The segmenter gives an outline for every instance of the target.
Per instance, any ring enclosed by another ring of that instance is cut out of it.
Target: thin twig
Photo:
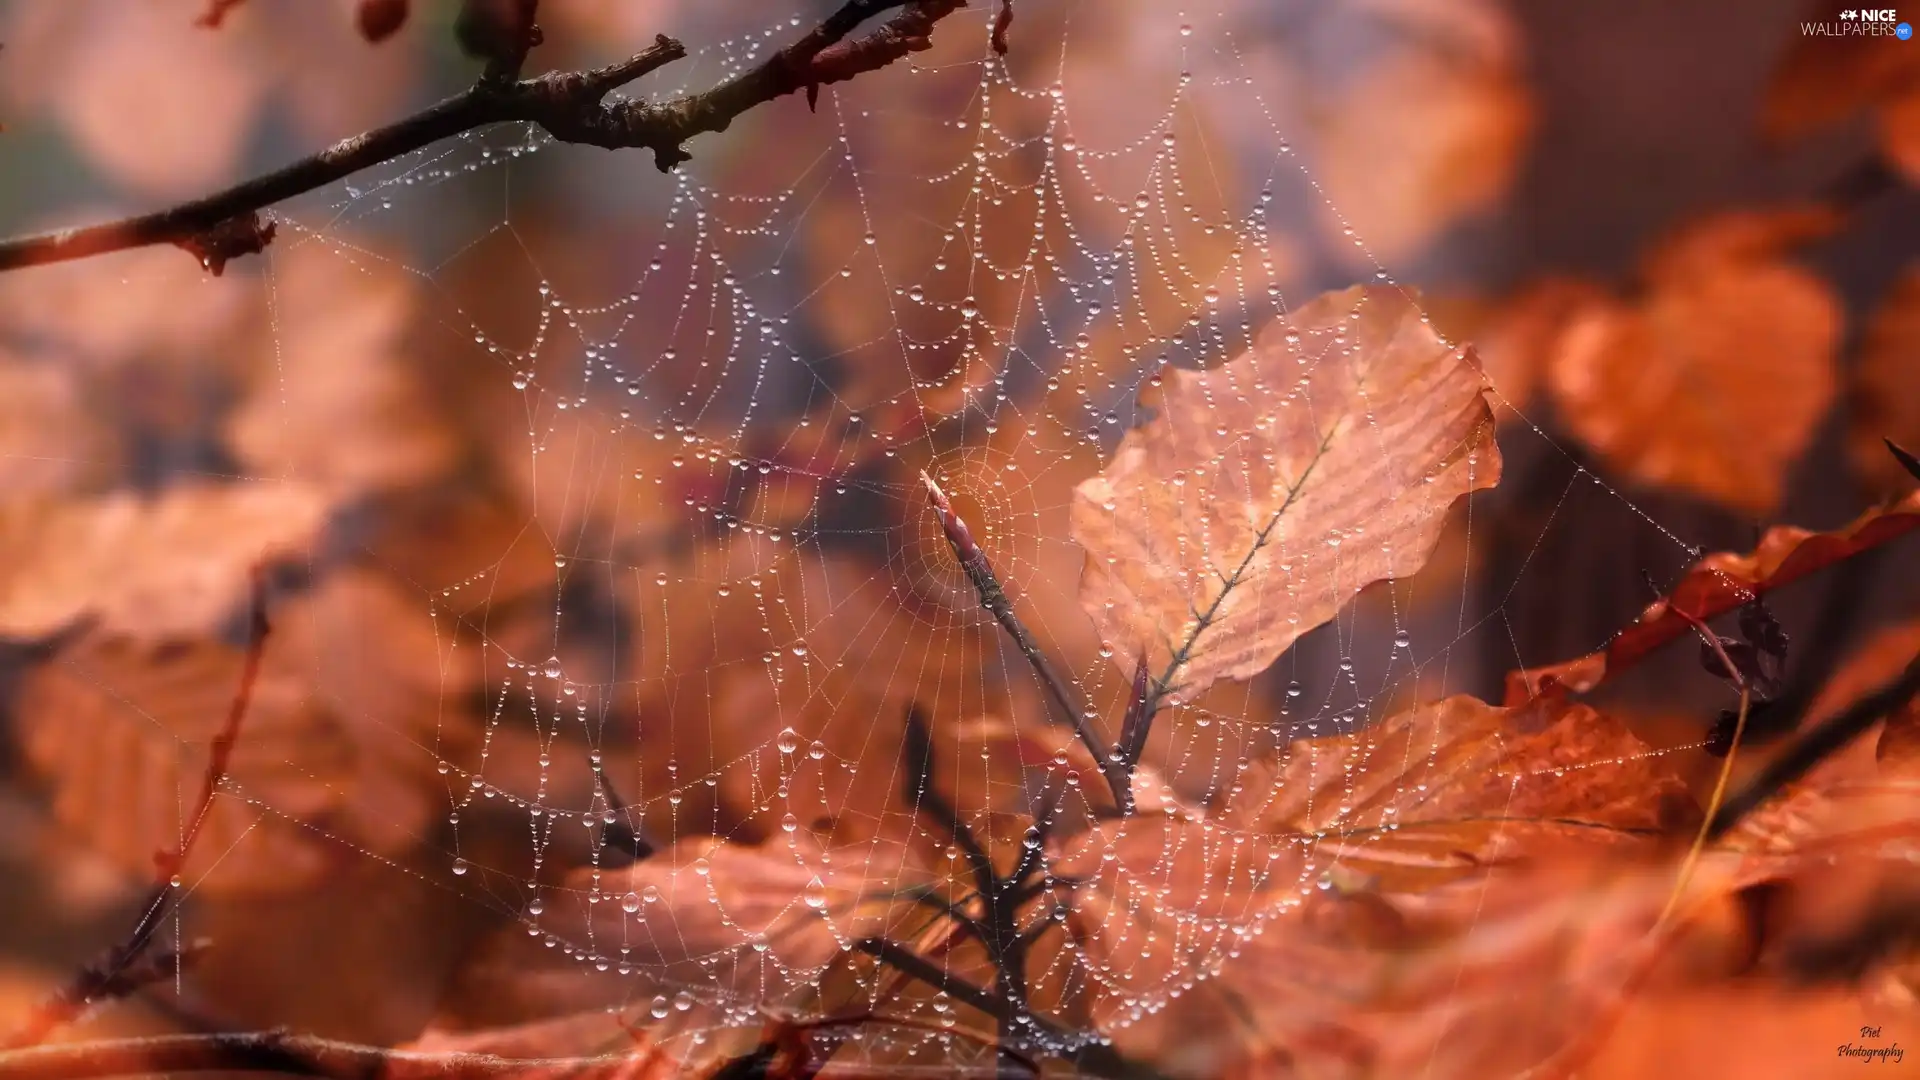
[[[249,638],[239,683],[222,726],[212,741],[202,788],[177,850],[155,853],[156,880],[142,908],[142,914],[129,936],[96,962],[84,968],[44,1002],[1,1044],[0,1048],[15,1049],[37,1045],[54,1032],[80,1019],[97,1003],[126,996],[156,979],[145,976],[169,964],[145,961],[157,933],[177,905],[181,891],[179,879],[229,769],[231,759],[262,666],[265,643],[270,627],[266,617],[266,577],[258,566],[253,572],[250,605]],[[158,978],[169,978],[201,950],[191,949],[173,957],[170,970]]]
[[[982,605],[1021,651],[1060,710],[1066,714],[1078,739],[1095,760],[1123,813],[1131,813],[1130,771],[1114,753],[1091,722],[1088,711],[1048,659],[1038,643],[1015,612],[986,553],[978,546],[964,520],[956,513],[948,497],[930,475],[923,471],[920,476],[947,540]]]
[[[616,149],[651,149],[662,172],[690,158],[682,144],[700,134],[725,130],[733,120],[755,106],[804,89],[812,100],[819,86],[848,80],[930,47],[933,25],[963,5],[965,0],[851,0],[793,45],[772,54],[762,63],[707,90],[657,104],[636,100],[605,101],[610,91],[687,55],[683,44],[661,34],[650,47],[623,62],[593,71],[555,72],[528,79],[481,80],[468,90],[393,124],[348,139],[294,163],[209,196],[121,220],[0,241],[0,271],[65,261],[154,244],[187,242],[231,221],[450,137],[498,123],[536,123],[559,141]],[[890,8],[902,8],[882,25],[857,39],[846,37],[865,20]]]

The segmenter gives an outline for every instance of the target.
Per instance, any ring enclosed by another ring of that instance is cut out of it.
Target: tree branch
[[[468,90],[395,123],[345,140],[282,168],[196,200],[116,221],[0,241],[0,272],[161,243],[205,246],[202,237],[270,206],[455,135],[504,122],[536,123],[559,141],[616,149],[650,149],[663,172],[691,157],[681,144],[702,133],[724,131],[736,117],[758,105],[805,88],[813,102],[819,86],[845,81],[931,47],[933,25],[962,6],[966,0],[849,0],[804,37],[751,69],[705,91],[657,104],[636,100],[605,101],[611,91],[687,55],[683,44],[661,34],[651,47],[618,64],[585,72],[556,72],[521,80],[503,74],[512,64],[489,62],[489,73]],[[902,10],[865,36],[847,38],[863,21],[894,7]]]

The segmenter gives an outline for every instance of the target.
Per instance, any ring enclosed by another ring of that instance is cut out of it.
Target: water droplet
[[[557,656],[550,656],[543,669],[545,675],[550,679],[559,679],[563,671],[562,663]]]
[[[621,906],[627,913],[636,913],[640,910],[641,904],[639,895],[635,892],[630,891],[623,897]]]

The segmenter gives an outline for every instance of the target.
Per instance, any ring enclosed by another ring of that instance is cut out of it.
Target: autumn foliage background
[[[1121,582],[1103,616],[1079,594],[1099,473],[1160,515],[1092,546],[1147,551],[1165,521],[1215,525],[1205,468],[1123,474],[1120,433],[1172,413],[1195,365],[1228,391],[1192,414],[1271,424],[1275,340],[1240,361],[1273,313],[1358,281],[1421,395],[1474,380],[1380,281],[1417,287],[1436,334],[1475,344],[1492,411],[1406,420],[1435,456],[1385,459],[1371,516],[1330,509],[1334,538],[1403,540],[1413,564],[1325,589],[1210,690],[1159,715],[1137,781],[1148,825],[1084,824],[1052,856],[1095,882],[1063,901],[1096,942],[1132,903],[1181,913],[1222,974],[1140,1017],[1084,988],[1059,990],[1059,1010],[1165,1075],[1511,1076],[1545,1058],[1591,1075],[1818,1076],[1859,1065],[1831,1052],[1867,1025],[1917,1040],[1910,706],[1765,807],[1674,881],[1722,764],[1701,745],[1734,698],[1691,634],[1570,701],[1510,673],[1596,651],[1678,582],[1717,597],[1726,634],[1743,599],[1687,572],[1709,552],[1738,585],[1764,584],[1806,530],[1908,519],[1914,482],[1882,440],[1920,449],[1920,43],[1801,37],[1802,4],[1224,3],[1191,18],[1152,0],[1020,0],[1004,61],[986,47],[993,4],[948,19],[916,62],[757,108],[666,176],[642,152],[542,146],[517,127],[470,136],[278,207],[275,242],[214,278],[171,245],[0,275],[0,701],[9,733],[0,805],[0,1020],[25,1015],[123,933],[189,812],[245,668],[256,592],[272,625],[229,772],[180,876],[188,893],[164,933],[206,942],[187,970],[98,1011],[58,1039],[280,1027],[379,1046],[512,1048],[552,1056],[670,1043],[698,1069],[753,1047],[758,1029],[673,989],[708,986],[819,1017],[841,1006],[709,955],[846,902],[843,930],[898,932],[864,892],[952,859],[900,793],[901,718],[916,704],[930,717],[943,794],[1012,851],[1031,811],[1018,786],[1079,753],[966,579],[917,477],[937,476],[1006,582],[1016,608],[1111,730],[1130,700],[1133,646],[1153,650],[1147,585]],[[208,29],[202,0],[14,0],[0,8],[0,227],[19,233],[190,198],[407,113],[470,82],[446,5],[417,0],[397,34],[369,44],[348,0],[248,0]],[[1920,646],[1910,543],[1830,557],[1766,601],[1788,634],[1787,673],[1820,673],[1803,731],[1899,673]],[[662,31],[704,47],[635,92],[699,89],[730,72],[748,36],[783,41],[825,5],[544,0],[534,71],[624,57]],[[1272,906],[1243,892],[1216,848],[1328,835],[1354,806],[1435,828],[1419,860],[1286,847],[1284,886],[1322,894],[1242,943],[1214,924]],[[642,948],[643,990],[594,978],[541,928],[619,935],[620,903],[640,895],[677,945]],[[1111,998],[1181,985],[1184,961],[1121,934],[1140,957]],[[798,930],[773,951],[792,972],[827,962],[840,943]],[[1152,269],[1103,294],[1085,251],[1123,251]],[[597,847],[614,818],[663,852],[626,866]],[[1792,740],[1774,730],[1735,758],[1736,789]],[[1676,890],[1694,921],[1658,937]],[[996,393],[1011,418],[959,420]]]

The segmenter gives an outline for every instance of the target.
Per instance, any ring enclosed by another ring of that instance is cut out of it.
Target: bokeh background
[[[1367,597],[1252,685],[1205,703],[1251,740],[1285,737],[1289,686],[1332,728],[1444,690],[1498,697],[1505,672],[1596,648],[1701,550],[1744,549],[1763,524],[1835,527],[1903,484],[1877,439],[1920,444],[1920,362],[1919,43],[1819,41],[1799,29],[1836,13],[1789,0],[1545,4],[1224,0],[1184,14],[1154,0],[1019,0],[1005,80],[983,79],[986,8],[944,23],[917,74],[895,68],[825,95],[817,112],[786,98],[697,143],[684,176],[660,176],[644,155],[548,145],[524,130],[482,132],[293,201],[272,251],[211,278],[171,247],[0,276],[0,705],[9,726],[0,835],[0,1014],[25,1007],[120,933],[195,792],[210,738],[244,661],[245,563],[270,549],[276,632],[235,777],[250,797],[222,796],[178,932],[215,941],[178,995],[152,994],[95,1022],[109,1030],[275,1024],[382,1043],[412,1039],[431,1021],[506,1022],[522,1003],[467,986],[471,957],[525,920],[542,882],[593,859],[587,839],[459,787],[598,814],[589,747],[602,751],[655,841],[774,836],[790,800],[756,758],[786,726],[856,770],[895,753],[864,721],[922,699],[957,717],[1042,716],[1038,695],[968,599],[913,487],[918,468],[942,469],[1035,622],[1110,716],[1124,688],[1071,599],[1077,554],[1058,529],[1071,489],[1112,445],[1150,368],[1227,357],[1262,310],[1379,275],[1421,289],[1444,332],[1479,342],[1501,409],[1505,480],[1451,531],[1420,580]],[[250,0],[207,29],[199,0],[14,0],[0,5],[0,229],[19,233],[148,207],[218,188],[457,92],[475,71],[453,43],[451,4],[417,0],[396,36],[363,41],[348,0]],[[701,89],[790,36],[827,5],[545,0],[536,69],[611,61],[665,31],[697,50],[635,93]],[[1792,635],[1847,642],[1914,611],[1913,576],[1885,563],[1785,590],[1774,607]],[[1727,693],[1679,654],[1624,679],[1609,700],[1661,746],[1695,743]],[[884,832],[888,792],[826,795],[808,828],[832,838]],[[1116,301],[1092,286],[1138,190],[1144,241],[1113,266],[1148,267]],[[1217,753],[1229,736],[1168,725],[1152,755],[1165,764]],[[991,149],[989,194],[966,203],[977,144]],[[1404,629],[1418,658],[1411,675],[1389,641]],[[982,99],[1004,138],[980,136]]]

